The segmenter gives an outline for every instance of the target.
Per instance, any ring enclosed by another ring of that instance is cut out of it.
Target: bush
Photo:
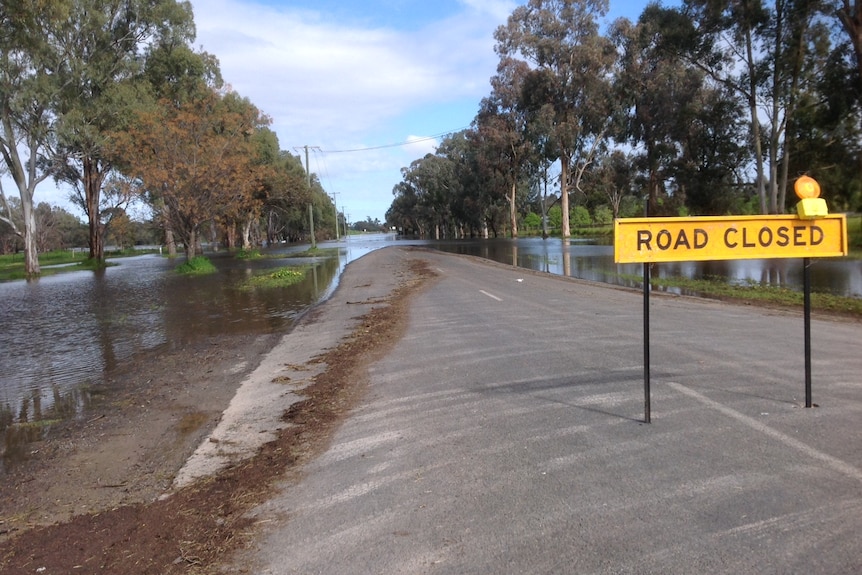
[[[579,205],[572,210],[571,223],[576,227],[586,227],[592,225],[592,219],[587,208],[585,206]]]
[[[541,228],[541,216],[533,212],[529,212],[524,218],[523,222],[526,227],[532,229],[536,229]]]
[[[607,205],[603,205],[596,208],[594,212],[594,220],[596,224],[601,225],[608,225],[612,224],[613,220],[613,213],[611,209]]]

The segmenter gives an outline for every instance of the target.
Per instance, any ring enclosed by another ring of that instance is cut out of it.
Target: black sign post
[[[810,294],[811,288],[810,265],[810,258],[804,258],[803,263],[804,271],[803,275],[804,291],[804,339],[805,371],[805,407],[810,409],[813,405],[812,400],[811,348],[811,299]]]

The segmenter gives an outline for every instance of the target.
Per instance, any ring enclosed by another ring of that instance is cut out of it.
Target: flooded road
[[[294,257],[309,246],[284,246],[266,250],[266,259],[238,260],[225,252],[209,254],[219,273],[191,278],[174,273],[173,268],[181,263],[152,254],[110,261],[115,265],[99,272],[73,271],[35,280],[0,282],[0,435],[13,426],[76,416],[86,409],[89,390],[100,385],[112,371],[140,353],[176,349],[219,334],[262,334],[286,332],[307,309],[328,297],[337,286],[339,276],[349,262],[373,250],[390,245],[417,245],[454,253],[467,254],[538,271],[608,283],[634,286],[641,271],[641,265],[614,265],[612,247],[576,240],[528,238],[516,240],[403,241],[390,234],[355,236],[346,241],[321,243],[316,257]],[[798,260],[750,260],[744,261],[659,264],[653,273],[660,276],[722,277],[730,281],[763,283],[802,289],[802,265]],[[862,298],[862,262],[849,260],[818,260],[812,267],[813,289]],[[242,290],[238,286],[252,274],[287,265],[306,271],[303,281],[287,288]]]

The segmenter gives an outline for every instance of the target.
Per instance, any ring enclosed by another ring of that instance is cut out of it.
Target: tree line
[[[854,211],[862,208],[862,0],[763,0],[684,0],[678,9],[648,4],[636,22],[619,18],[602,34],[598,22],[607,12],[608,0],[527,0],[495,32],[498,69],[469,129],[445,137],[436,151],[402,168],[402,181],[395,186],[386,221],[407,233],[440,238],[508,233],[517,237],[519,226],[556,224],[565,238],[570,235],[573,218],[581,225],[640,215],[711,215],[786,212],[796,201],[786,190],[800,174],[817,178],[833,211]]]
[[[149,208],[171,254],[180,244],[188,257],[200,251],[201,238],[219,239],[229,247],[299,238],[309,232],[308,206],[317,214],[319,228],[335,230],[337,213],[317,178],[307,174],[299,157],[282,150],[265,114],[223,82],[216,57],[191,47],[196,31],[190,2],[171,0],[10,0],[0,3],[0,169],[17,187],[17,199],[0,187],[0,236],[15,238],[2,244],[23,251],[27,276],[39,275],[40,223],[45,227],[45,209],[36,200],[36,188],[48,179],[72,189],[73,200],[86,214],[89,256],[102,262],[108,229],[126,224],[126,209],[133,200],[143,201]]]

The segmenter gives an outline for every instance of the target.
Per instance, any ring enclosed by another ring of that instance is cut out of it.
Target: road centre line
[[[681,393],[687,395],[712,408],[756,430],[797,450],[814,459],[821,461],[834,470],[862,482],[862,471],[842,460],[824,453],[808,445],[770,427],[753,418],[743,414],[705,396],[687,387],[675,382],[667,382],[668,386]]]
[[[479,290],[479,292],[486,296],[499,302],[500,302],[504,301],[502,299],[494,295],[483,290]]]

